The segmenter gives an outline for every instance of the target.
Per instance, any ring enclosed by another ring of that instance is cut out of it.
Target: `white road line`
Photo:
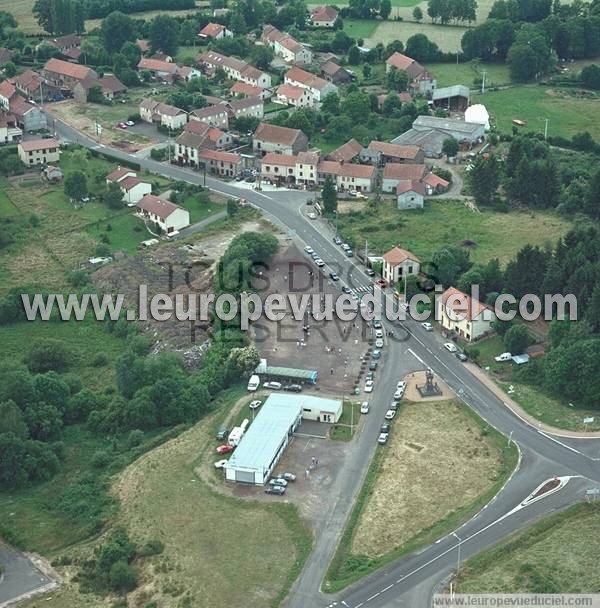
[[[390,589],[394,586],[394,583],[393,583],[382,589],[380,593],[384,593]]]
[[[381,592],[378,592],[371,596],[372,597],[367,598],[366,602],[368,602],[374,599],[379,596]]]
[[[410,348],[408,348],[406,352],[408,352],[412,354],[422,365],[425,365],[425,362]]]

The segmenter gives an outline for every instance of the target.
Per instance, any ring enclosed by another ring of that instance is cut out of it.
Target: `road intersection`
[[[600,485],[600,439],[556,436],[537,428],[508,407],[507,403],[479,379],[470,368],[444,349],[435,332],[427,332],[414,320],[384,322],[384,327],[395,332],[385,348],[385,362],[372,399],[379,406],[367,420],[356,442],[348,467],[354,473],[339,480],[336,494],[339,498],[325,515],[315,534],[315,547],[285,603],[288,608],[324,608],[328,606],[343,606],[347,608],[378,608],[386,606],[428,607],[434,587],[456,569],[458,546],[463,559],[483,550],[541,517],[582,500],[586,490]],[[334,596],[321,593],[322,581],[376,448],[379,427],[386,403],[391,401],[397,378],[428,366],[470,407],[488,423],[516,444],[520,451],[519,464],[505,486],[481,511],[457,530],[418,552],[407,555]],[[356,294],[371,290],[371,279],[333,243],[333,232],[324,221],[307,219],[302,210],[311,193],[285,190],[262,192],[239,187],[183,167],[168,165],[103,146],[56,119],[53,128],[59,138],[97,150],[104,150],[115,158],[140,164],[143,169],[174,179],[202,185],[228,196],[245,198],[301,246],[310,245]],[[541,483],[556,476],[569,477],[568,481],[561,490],[522,508],[516,508]]]

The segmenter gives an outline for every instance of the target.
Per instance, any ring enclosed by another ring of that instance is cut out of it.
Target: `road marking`
[[[380,591],[380,593],[384,593],[390,589],[394,586],[394,583],[392,583]]]
[[[409,348],[405,351],[411,353],[422,365],[426,365],[424,361],[410,348]]]
[[[380,595],[381,593],[382,592],[378,592],[371,596],[372,597],[367,598],[366,602],[368,602],[374,599]]]

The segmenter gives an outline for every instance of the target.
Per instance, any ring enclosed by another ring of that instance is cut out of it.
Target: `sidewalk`
[[[491,379],[487,373],[477,366],[471,363],[466,363],[465,367],[494,393],[500,399],[504,402],[509,409],[525,422],[536,429],[551,435],[562,437],[581,439],[591,439],[600,438],[600,431],[590,432],[585,433],[576,431],[571,431],[555,427],[541,422],[529,414],[517,403],[512,399]]]

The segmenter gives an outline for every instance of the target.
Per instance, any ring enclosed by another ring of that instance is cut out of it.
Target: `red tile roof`
[[[339,175],[346,177],[360,178],[367,179],[372,179],[375,175],[376,171],[376,167],[371,165],[365,165],[349,163],[340,163]]]
[[[119,183],[120,188],[126,191],[130,190],[139,184],[145,182],[136,177],[127,177],[122,180]]]
[[[289,166],[293,167],[296,163],[296,158],[294,155],[282,154],[271,153],[267,153],[261,160],[262,165],[269,164],[274,165],[285,166]]]
[[[435,189],[439,187],[446,189],[451,184],[446,180],[433,173],[429,173],[424,177],[422,181],[426,184],[430,186]]]
[[[423,196],[425,195],[425,186],[421,181],[417,180],[403,180],[398,183],[396,190],[396,194],[400,195],[411,191],[419,194]]]
[[[323,21],[327,22],[336,20],[338,15],[338,11],[334,7],[330,6],[321,6],[314,9],[311,15],[311,19],[313,22],[318,21]]]
[[[263,140],[284,145],[293,145],[302,133],[300,130],[274,125],[267,123],[261,123],[256,130],[254,134],[254,139]]]
[[[198,120],[190,120],[183,128],[184,132],[189,132],[198,135],[206,135],[211,128],[208,124]]]
[[[489,307],[454,287],[450,287],[441,295],[441,300],[444,305],[447,314],[450,312],[455,315],[471,321],[479,317],[484,310],[489,309]]]
[[[398,52],[394,52],[386,61],[386,65],[387,64],[396,68],[400,70],[405,70],[411,66],[415,61],[415,60],[405,55]]]
[[[288,84],[281,84],[276,91],[277,95],[284,97],[287,99],[298,100],[302,98],[306,93],[306,89],[296,86]]]
[[[373,140],[369,145],[369,149],[381,152],[385,155],[390,157],[406,159],[415,159],[419,154],[421,150],[420,146],[405,145],[401,145]]]
[[[47,138],[45,139],[39,139],[22,141],[19,145],[21,146],[23,150],[27,152],[29,151],[46,150],[60,147],[57,140],[53,138]]]
[[[348,162],[360,154],[363,147],[356,139],[350,139],[350,140],[331,152],[328,156],[331,160],[342,162]]]
[[[16,94],[16,89],[14,85],[10,82],[8,80],[4,80],[0,85],[0,96],[10,100],[11,97]]]
[[[206,37],[215,38],[220,34],[226,29],[224,25],[216,23],[209,23],[197,34],[202,37]]]
[[[383,258],[386,262],[392,266],[396,266],[400,264],[406,260],[410,260],[418,262],[421,261],[413,253],[397,246],[384,254]]]
[[[237,164],[241,161],[241,155],[236,153],[214,150],[202,150],[198,155],[199,157],[216,161]]]
[[[51,72],[76,79],[81,80],[89,76],[94,76],[94,72],[89,67],[72,63],[55,58],[51,58],[46,63],[44,67],[44,71]]]
[[[129,168],[125,167],[120,167],[106,175],[106,180],[113,182],[118,182],[120,181],[130,174],[136,175],[135,171]]]
[[[421,164],[410,164],[388,163],[384,166],[383,175],[383,179],[414,180],[419,180],[423,178],[427,170],[426,166]]]
[[[165,72],[171,74],[176,73],[178,68],[177,64],[161,60],[149,58],[142,58],[137,65],[137,68],[152,71],[161,72]]]
[[[306,86],[317,90],[321,90],[329,84],[327,81],[309,72],[302,69],[297,66],[294,66],[284,74],[284,79],[287,79],[304,84]]]
[[[242,94],[251,97],[260,96],[263,92],[265,90],[260,87],[249,84],[241,81],[238,81],[230,87],[230,93],[235,95],[236,94]]]

